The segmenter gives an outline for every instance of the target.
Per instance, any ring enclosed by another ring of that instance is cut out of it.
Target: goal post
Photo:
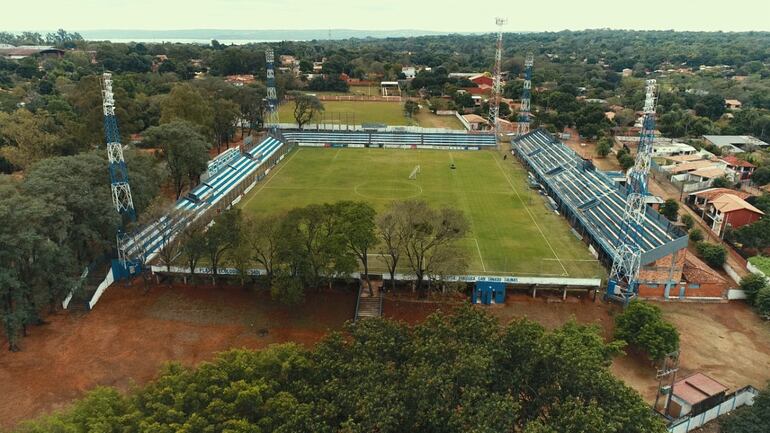
[[[420,165],[416,165],[409,176],[409,179],[412,180],[416,180],[417,178],[417,176],[420,172]]]

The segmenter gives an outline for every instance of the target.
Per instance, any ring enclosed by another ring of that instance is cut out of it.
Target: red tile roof
[[[738,191],[726,188],[710,188],[691,194],[704,199],[710,201],[714,199],[723,194],[729,194],[734,195],[742,199],[746,199],[752,195],[743,191]]]
[[[756,166],[746,161],[740,159],[733,155],[728,155],[720,158],[723,161],[727,163],[731,166],[735,166],[752,168],[756,167]]]
[[[678,381],[673,385],[673,394],[677,397],[692,405],[702,402],[708,398],[721,393],[727,391],[726,387],[715,380],[701,373],[696,373],[686,378]]]

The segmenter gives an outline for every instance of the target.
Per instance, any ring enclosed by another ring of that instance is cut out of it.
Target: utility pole
[[[656,395],[656,399],[653,408],[656,412],[658,409],[658,404],[665,378],[670,378],[670,382],[668,391],[666,395],[666,400],[662,412],[664,416],[668,416],[668,411],[673,391],[673,386],[676,379],[676,374],[679,368],[679,351],[675,351],[666,355],[664,359],[661,362],[661,367],[657,370],[656,377],[659,381],[658,389]]]

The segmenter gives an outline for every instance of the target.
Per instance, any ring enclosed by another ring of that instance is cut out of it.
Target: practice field
[[[317,122],[331,124],[348,124],[381,123],[396,126],[401,126],[415,124],[415,122],[405,116],[403,110],[403,104],[396,102],[345,101],[322,101],[325,110],[314,117],[311,123]],[[293,110],[294,104],[290,101],[279,106],[279,115],[283,122],[294,122]]]
[[[402,199],[423,199],[436,206],[452,206],[463,211],[471,223],[471,232],[461,242],[470,257],[468,273],[534,276],[602,277],[607,272],[590,254],[586,246],[573,235],[567,222],[547,208],[541,196],[527,187],[525,171],[513,159],[503,160],[499,153],[492,151],[460,151],[454,152],[435,150],[299,148],[288,155],[286,159],[274,169],[269,178],[259,184],[239,204],[247,213],[270,213],[315,203],[332,202],[345,199],[367,201],[380,212],[392,201]],[[418,164],[422,168],[416,180],[409,180],[409,175]],[[449,169],[453,162],[457,169]]]

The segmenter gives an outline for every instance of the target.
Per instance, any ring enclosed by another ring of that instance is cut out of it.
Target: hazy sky
[[[452,0],[353,0],[345,1],[331,0],[44,0],[2,0],[0,7],[0,31],[47,30],[62,28],[72,31],[102,29],[299,29],[341,28],[378,30],[397,29],[413,29],[447,31],[489,31],[494,28],[494,16],[509,17],[508,31],[556,31],[566,29],[607,28],[744,31],[749,30],[770,30],[770,0],[762,0],[535,0],[528,2],[505,0],[462,1]]]

